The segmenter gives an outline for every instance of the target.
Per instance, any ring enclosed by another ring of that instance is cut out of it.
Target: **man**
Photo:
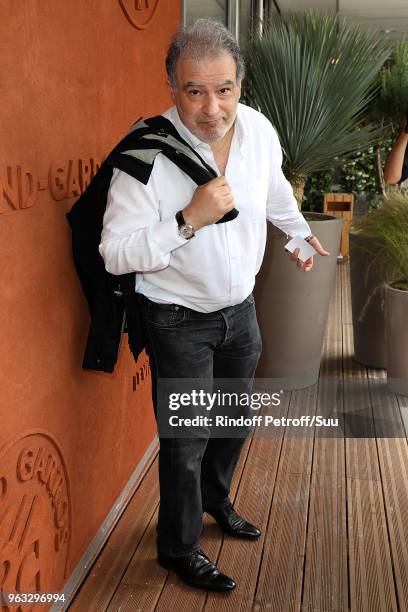
[[[387,157],[384,168],[384,179],[387,184],[397,184],[403,182],[408,178],[408,152],[407,148],[408,140],[408,113],[406,122],[403,122],[400,133]]]
[[[116,168],[112,177],[100,248],[107,270],[116,275],[138,270],[136,290],[144,296],[143,305],[152,377],[153,399],[157,416],[160,392],[157,387],[161,379],[234,379],[242,381],[243,387],[249,393],[262,346],[252,293],[256,274],[261,264],[265,245],[267,218],[288,234],[307,237],[320,255],[327,255],[299,212],[292,191],[281,170],[282,156],[277,135],[268,120],[258,112],[238,103],[244,66],[237,42],[223,24],[199,19],[191,28],[176,35],[169,47],[166,65],[174,106],[164,114],[174,125],[180,134],[217,172],[218,176],[200,187],[162,155],[157,156],[149,182],[145,186]],[[204,428],[204,434],[196,437],[161,437],[159,458],[160,500],[157,540],[159,564],[176,572],[189,585],[210,590],[231,591],[236,582],[220,572],[199,547],[203,511],[208,512],[227,534],[240,538],[257,539],[261,531],[237,515],[229,499],[231,481],[244,437],[217,438]],[[313,265],[313,257],[302,263],[297,257],[298,249],[291,256],[299,268],[309,272]],[[240,213],[232,222],[216,223],[235,207]]]

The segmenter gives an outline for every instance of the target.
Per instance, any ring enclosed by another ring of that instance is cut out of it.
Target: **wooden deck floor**
[[[387,612],[408,610],[408,453],[405,423],[408,410],[408,399],[387,393],[384,371],[367,369],[356,363],[353,358],[348,265],[338,264],[335,294],[331,303],[319,384],[308,389],[291,393],[281,408],[282,415],[290,417],[345,411],[350,435],[329,438],[322,435],[293,436],[288,431],[274,437],[253,437],[247,440],[234,479],[232,497],[238,510],[262,529],[262,537],[256,542],[239,541],[222,535],[217,525],[206,515],[202,543],[203,550],[239,585],[231,594],[212,594],[189,588],[156,564],[155,535],[158,501],[157,460],[152,465],[70,607],[71,611],[207,612],[211,611],[330,612]]]

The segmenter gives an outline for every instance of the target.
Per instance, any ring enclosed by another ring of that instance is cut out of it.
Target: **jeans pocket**
[[[149,323],[155,327],[166,328],[175,327],[183,322],[186,317],[186,309],[180,306],[171,304],[172,305],[155,305],[149,307],[147,318]]]

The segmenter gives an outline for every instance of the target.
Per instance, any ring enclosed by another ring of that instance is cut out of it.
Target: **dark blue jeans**
[[[240,304],[211,313],[202,313],[174,304],[157,304],[144,298],[142,304],[147,350],[149,356],[152,375],[152,393],[156,419],[158,407],[158,384],[161,379],[241,379],[240,390],[244,389],[250,394],[255,371],[261,350],[261,339],[255,311],[254,299],[252,294]],[[177,557],[198,549],[202,525],[203,510],[227,505],[233,475],[245,437],[212,437],[209,429],[204,428],[204,433],[190,438],[182,437],[160,437],[159,468],[160,492],[160,505],[157,529],[157,547],[160,554]]]

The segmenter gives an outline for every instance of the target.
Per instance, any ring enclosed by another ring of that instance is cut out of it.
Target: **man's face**
[[[235,120],[240,93],[240,87],[236,80],[236,65],[232,56],[228,52],[216,57],[204,57],[199,61],[189,58],[180,58],[176,64],[177,88],[173,93],[173,98],[180,117],[185,126],[202,141],[211,144],[222,140],[233,124]]]

